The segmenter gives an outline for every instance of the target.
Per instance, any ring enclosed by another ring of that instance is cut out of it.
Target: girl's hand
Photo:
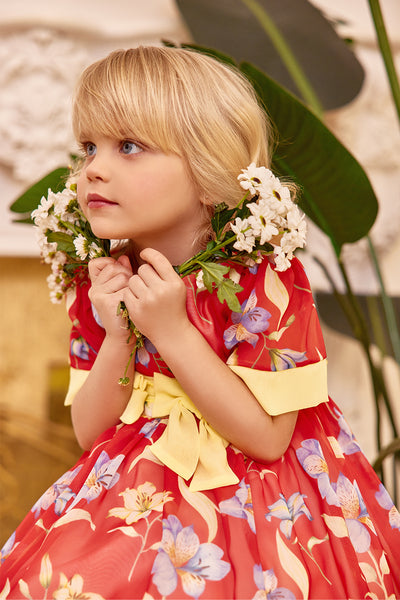
[[[121,256],[117,260],[108,257],[92,259],[89,263],[89,274],[92,284],[91,288],[89,292],[89,297],[100,317],[102,324],[106,331],[107,335],[119,340],[122,339],[126,343],[128,335],[126,319],[117,314],[119,302],[123,300],[125,291],[132,273],[130,262],[127,256]]]
[[[186,310],[186,287],[180,276],[175,272],[170,262],[163,254],[152,248],[146,248],[140,254],[141,259],[147,261],[140,266],[136,274],[130,278],[128,288],[124,292],[123,298],[131,319],[142,334],[148,338],[157,347],[157,340],[172,339],[177,333],[179,329],[186,326],[189,322]]]

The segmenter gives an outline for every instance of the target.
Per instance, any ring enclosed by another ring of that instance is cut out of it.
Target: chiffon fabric
[[[241,312],[233,312],[213,294],[198,285],[194,275],[186,277],[188,317],[229,367],[244,380],[265,410],[272,415],[298,410],[297,426],[285,455],[269,465],[256,462],[228,443],[204,419],[148,339],[137,353],[133,394],[119,424],[104,432],[78,462],[43,494],[1,551],[0,598],[111,599],[197,598],[208,599],[319,599],[400,598],[400,516],[388,494],[364,456],[338,406],[328,397],[326,382],[326,356],[315,304],[301,263],[295,258],[290,269],[279,273],[268,258],[251,268],[232,266],[230,276],[240,280]],[[89,281],[85,280],[78,286],[69,311],[72,322],[71,347],[71,382],[67,404],[85,380],[104,337],[104,330],[88,298]]]

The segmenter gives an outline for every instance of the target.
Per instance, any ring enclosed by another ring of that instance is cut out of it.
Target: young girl
[[[233,312],[212,293],[197,285],[195,273],[181,280],[174,268],[206,246],[215,205],[223,201],[234,207],[243,195],[236,176],[251,163],[270,165],[270,128],[249,84],[235,71],[210,58],[188,50],[148,47],[116,52],[87,68],[78,83],[72,123],[85,157],[77,183],[79,202],[97,237],[128,241],[118,257],[93,259],[89,265],[90,278],[77,287],[68,311],[72,321],[71,352],[71,380],[68,396],[77,437],[85,452],[77,464],[45,493],[3,548],[0,575],[0,598],[70,599],[233,598],[400,598],[400,515],[362,453],[338,407],[327,397],[325,349],[309,284],[300,262],[294,258],[289,269],[278,272],[273,257],[265,255],[260,265],[234,267],[243,289],[239,296],[242,312]],[[122,300],[145,341],[129,368],[130,386],[117,385],[135,345],[135,336],[127,343],[126,322],[116,309]]]

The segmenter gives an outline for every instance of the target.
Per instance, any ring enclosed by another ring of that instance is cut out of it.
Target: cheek
[[[85,179],[81,172],[77,180],[77,199],[79,204],[82,209],[83,211],[85,207],[85,201],[84,203],[85,195]]]

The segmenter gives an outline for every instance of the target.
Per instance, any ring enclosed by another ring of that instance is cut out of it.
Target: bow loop
[[[150,451],[165,465],[186,480],[193,478],[188,488],[193,492],[238,483],[239,479],[230,468],[227,460],[226,449],[228,442],[217,433],[204,419],[201,414],[179,384],[177,380],[158,373],[154,374],[154,379],[136,373],[134,381],[132,396],[121,418],[124,423],[133,423],[145,412],[147,416],[155,418],[168,417],[168,421],[164,431],[158,440],[150,446]]]

